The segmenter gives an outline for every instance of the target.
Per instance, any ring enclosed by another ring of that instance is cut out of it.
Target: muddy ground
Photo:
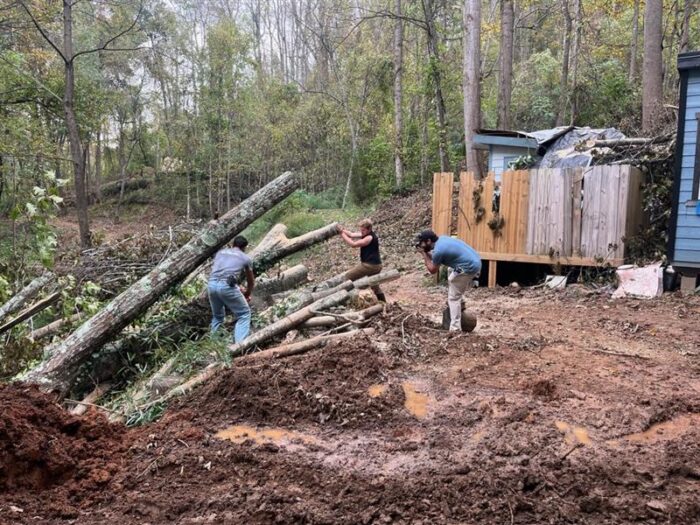
[[[428,225],[430,196],[414,194],[388,202],[374,214],[387,266],[402,269],[402,278],[384,287],[391,303],[385,314],[372,320],[376,334],[326,347],[305,355],[270,361],[246,357],[170,408],[159,422],[132,430],[110,424],[95,410],[74,418],[32,387],[0,386],[0,523],[40,524],[287,523],[424,523],[540,524],[700,523],[700,297],[665,296],[655,300],[611,300],[607,292],[575,285],[561,291],[512,288],[470,290],[467,305],[480,319],[475,333],[451,337],[438,326],[446,296],[445,288],[432,286],[411,248],[413,235]],[[335,239],[303,256],[315,280],[331,275],[355,261],[356,255]]]
[[[370,339],[357,339],[304,355],[269,362],[245,358],[169,410],[157,424],[130,430],[105,423],[95,411],[82,418],[70,417],[36,391],[17,387],[1,388],[0,461],[0,520],[4,523],[452,523],[699,523],[700,500],[700,299],[668,295],[652,301],[616,300],[575,285],[564,291],[480,289],[469,292],[468,304],[480,317],[477,331],[451,338],[437,327],[446,292],[440,287],[428,288],[422,272],[411,271],[385,288],[393,302],[387,313],[373,322],[378,332]]]

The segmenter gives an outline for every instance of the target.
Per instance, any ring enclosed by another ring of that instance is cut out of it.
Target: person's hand
[[[341,224],[337,224],[336,228],[338,233],[341,234],[345,231],[345,230]]]

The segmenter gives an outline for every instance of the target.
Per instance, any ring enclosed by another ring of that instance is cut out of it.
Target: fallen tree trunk
[[[363,336],[368,336],[374,334],[375,328],[365,328],[342,333],[323,336],[318,336],[297,342],[279,345],[279,346],[261,351],[244,357],[243,359],[251,359],[256,360],[268,358],[278,358],[302,354],[314,349],[323,347],[332,342],[340,340]]]
[[[32,281],[0,307],[0,320],[17,311],[28,301],[38,294],[42,289],[50,283],[55,280],[55,275],[50,272],[46,272]]]
[[[83,415],[89,407],[93,405],[106,393],[113,387],[110,383],[103,383],[97,385],[82,401],[77,403],[70,411],[71,414],[76,415]]]
[[[35,303],[21,312],[17,316],[0,327],[0,334],[5,332],[53,304],[60,298],[60,292],[54,292],[53,294]]]
[[[253,293],[253,306],[258,306],[267,305],[270,301],[273,294],[286,290],[295,288],[308,281],[308,270],[303,264],[299,264],[281,273],[279,276],[275,277],[256,280],[256,284]]]
[[[229,349],[232,356],[243,355],[248,350],[261,343],[271,338],[285,333],[314,316],[314,311],[332,307],[341,304],[349,299],[351,295],[345,290],[341,290],[329,296],[322,298],[266,327],[251,335],[241,342],[231,345]]]
[[[290,239],[286,237],[287,227],[282,224],[275,225],[255,249],[251,252],[251,256],[254,260],[253,264],[253,268],[256,273],[260,273],[271,267],[274,263],[288,256],[301,250],[328,239],[338,234],[338,223],[332,223],[321,228]]]
[[[342,314],[336,314],[328,313],[325,315],[316,315],[298,327],[301,329],[306,329],[337,325],[343,323],[361,323],[371,317],[380,313],[384,310],[384,304],[376,304],[359,311],[353,311]],[[324,312],[319,313],[324,314]]]
[[[287,172],[273,181],[224,215],[215,223],[205,228],[203,232],[172,254],[149,273],[131,286],[63,341],[49,350],[50,359],[29,372],[23,380],[41,384],[43,389],[59,391],[64,396],[77,374],[80,366],[91,354],[144,312],[174,285],[181,281],[198,266],[252,222],[291,193],[298,185],[293,173]]]
[[[83,314],[78,313],[66,318],[59,319],[33,331],[29,334],[29,338],[35,341],[55,334],[61,330],[65,326],[77,322],[82,318]]]

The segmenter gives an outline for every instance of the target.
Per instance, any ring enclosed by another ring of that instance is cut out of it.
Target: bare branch
[[[125,29],[107,40],[100,46],[96,48],[75,53],[70,59],[72,63],[77,57],[101,51],[133,51],[143,49],[142,47],[130,48],[108,48],[107,46],[128,33],[135,27],[143,11],[143,2],[140,2],[138,12],[130,25]]]
[[[66,64],[68,64],[68,60],[66,58],[64,54],[61,50],[53,41],[40,25],[32,13],[24,2],[20,0],[19,4],[24,10],[27,14],[32,22],[32,23],[42,36],[57,53]]]

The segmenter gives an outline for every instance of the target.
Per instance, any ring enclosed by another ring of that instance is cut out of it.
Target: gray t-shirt
[[[238,248],[225,248],[218,251],[215,256],[211,273],[210,280],[226,280],[229,276],[234,275],[238,277],[239,273],[246,267],[252,266],[252,261],[250,257]]]

